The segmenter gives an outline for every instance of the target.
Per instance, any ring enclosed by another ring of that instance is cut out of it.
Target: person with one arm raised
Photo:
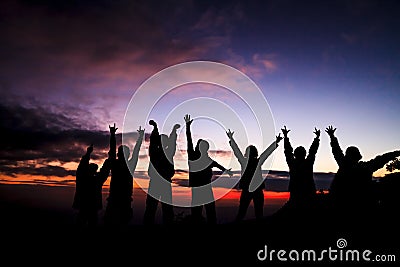
[[[189,185],[192,191],[192,197],[191,218],[194,223],[201,223],[203,218],[202,213],[203,207],[205,208],[207,217],[206,220],[207,224],[217,224],[215,201],[211,185],[211,180],[213,175],[212,168],[216,167],[230,176],[232,176],[232,172],[221,165],[209,157],[208,153],[209,147],[209,143],[203,139],[198,140],[195,149],[193,145],[191,130],[190,128],[193,120],[187,113],[184,118],[186,125],[187,147],[189,170]]]

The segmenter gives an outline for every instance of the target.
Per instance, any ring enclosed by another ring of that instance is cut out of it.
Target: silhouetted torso
[[[161,137],[156,126],[150,137],[149,153],[150,161],[148,171],[150,178],[155,179],[159,177],[165,179],[170,182],[175,173],[173,157],[175,153],[176,147],[176,137],[170,136],[170,140],[164,141],[169,143],[168,146],[163,148],[163,145],[161,141]]]
[[[261,164],[259,164],[259,158],[251,158],[253,159],[246,160],[245,166],[244,167],[243,165],[244,171],[239,182],[239,187],[243,190],[249,191],[249,187],[254,175],[256,174],[261,175],[262,173],[261,168]],[[261,183],[257,188],[256,190],[261,190],[265,188],[265,184],[266,183],[262,182]]]
[[[121,159],[114,159],[111,164],[111,179],[109,193],[108,201],[132,201],[133,183],[133,177],[129,169],[125,160]]]
[[[213,174],[212,168],[217,167],[217,163],[213,160],[207,156],[202,156],[200,152],[193,149],[194,148],[188,150],[189,168],[189,186],[194,187],[203,186],[211,183],[212,178]]]
[[[289,173],[290,177],[289,184],[290,199],[293,203],[302,202],[306,202],[315,200],[316,188],[313,176],[313,167],[315,160],[315,156],[318,149],[319,143],[319,138],[315,138],[311,146],[307,157],[302,159],[298,159],[294,157],[293,153],[293,149],[290,143],[288,138],[284,138],[285,155],[286,159],[289,169]]]

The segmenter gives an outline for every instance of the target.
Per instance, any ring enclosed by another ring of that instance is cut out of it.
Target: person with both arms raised
[[[289,169],[289,177],[290,175],[289,186],[290,197],[288,203],[290,207],[294,207],[293,211],[301,211],[310,210],[315,207],[316,202],[316,188],[313,175],[313,168],[317,151],[318,151],[320,140],[320,130],[316,129],[314,130],[315,137],[309,149],[308,156],[306,149],[302,146],[298,146],[294,151],[290,143],[288,135],[290,131],[285,126],[281,130],[284,136],[284,150],[285,156]]]
[[[117,129],[114,123],[114,127],[110,127],[111,138],[110,139],[110,149],[111,171],[111,178],[109,191],[109,195],[107,199],[107,205],[105,213],[105,224],[114,227],[127,226],[133,215],[132,205],[133,181],[133,175],[137,165],[139,156],[139,153],[145,131],[139,127],[138,131],[138,137],[131,156],[129,159],[130,151],[129,146],[123,145],[119,145],[117,156],[116,153],[116,138],[115,134]]]
[[[256,219],[259,221],[263,219],[264,199],[264,193],[263,191],[265,187],[264,180],[262,176],[262,166],[267,159],[278,146],[278,144],[282,139],[281,135],[276,136],[276,140],[270,144],[271,145],[258,156],[257,148],[253,145],[249,145],[246,149],[244,156],[238,146],[233,136],[234,132],[228,129],[227,134],[229,139],[229,143],[233,151],[241,166],[241,178],[239,182],[239,187],[242,191],[241,192],[239,206],[239,210],[235,221],[239,222],[243,220],[246,214],[248,207],[252,199],[253,201]]]

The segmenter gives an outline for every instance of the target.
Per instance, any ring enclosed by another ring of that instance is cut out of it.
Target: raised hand
[[[287,136],[290,131],[290,130],[287,129],[285,125],[284,128],[281,129],[282,132],[285,138],[287,138]]]
[[[320,137],[320,130],[315,127],[315,129],[313,133],[317,136],[315,137],[318,138]]]
[[[157,127],[157,123],[153,120],[150,120],[149,123],[151,125],[154,127]]]
[[[110,126],[109,124],[109,129],[110,133],[115,134],[118,128],[117,128],[115,123],[114,122],[114,126]]]
[[[180,128],[180,124],[175,124],[173,128],[175,130],[179,129]]]
[[[278,144],[283,138],[280,134],[280,132],[277,137],[276,135],[276,143]]]
[[[87,153],[90,154],[93,152],[93,144],[92,144],[88,147],[87,148]]]
[[[140,125],[139,128],[137,131],[141,137],[142,135],[143,137],[145,129],[142,129]]]
[[[336,130],[336,128],[333,128],[332,124],[331,126],[328,126],[325,131],[327,132],[327,133],[330,137],[334,137],[334,134]]]
[[[226,133],[229,139],[232,139],[233,137],[234,132],[229,129],[228,130]]]
[[[185,123],[189,125],[191,125],[192,121],[193,123],[193,118],[192,120],[189,114],[186,114],[184,117]]]

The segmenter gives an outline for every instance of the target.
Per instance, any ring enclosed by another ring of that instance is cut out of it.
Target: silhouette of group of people
[[[97,172],[98,165],[94,163],[89,163],[91,154],[93,151],[93,145],[89,146],[86,153],[81,159],[77,169],[76,178],[76,187],[73,204],[73,208],[78,210],[77,220],[77,224],[81,226],[94,226],[98,224],[98,213],[102,208],[102,188],[104,184],[111,172],[111,178],[104,219],[106,225],[120,226],[128,224],[132,217],[133,213],[131,204],[132,200],[133,186],[133,173],[137,165],[140,148],[143,140],[144,130],[139,127],[137,140],[131,156],[129,147],[125,145],[120,145],[116,150],[116,133],[117,129],[114,123],[114,126],[109,126],[110,134],[110,140],[108,156],[99,172]]]
[[[328,200],[323,208],[329,210],[334,219],[339,221],[344,218],[361,220],[369,216],[377,207],[378,201],[374,193],[373,178],[373,173],[381,168],[390,161],[400,156],[400,150],[385,153],[374,158],[368,161],[361,161],[362,156],[358,148],[354,146],[349,146],[344,154],[335,135],[336,128],[332,126],[328,126],[325,130],[329,137],[333,156],[338,166],[337,172],[334,176],[329,189],[329,195]],[[319,211],[320,205],[317,201],[317,192],[313,175],[313,167],[319,146],[320,136],[320,130],[316,129],[314,131],[315,137],[309,149],[308,154],[305,148],[301,146],[297,147],[294,151],[290,143],[288,135],[290,131],[284,126],[281,130],[284,136],[284,150],[286,161],[288,165],[290,178],[288,191],[290,192],[290,197],[286,205],[287,210],[292,214],[303,216],[308,216]]]
[[[102,187],[111,172],[111,178],[104,218],[104,224],[114,226],[123,226],[128,224],[132,217],[133,174],[137,164],[145,130],[139,127],[137,140],[131,156],[129,146],[121,145],[116,150],[116,125],[109,127],[110,135],[109,155],[98,172],[98,164],[89,163],[94,145],[89,146],[80,161],[76,174],[76,187],[73,208],[78,210],[77,224],[93,226],[98,225],[98,211],[102,209]],[[314,129],[315,137],[308,151],[301,145],[293,149],[288,136],[290,130],[285,126],[281,129],[283,137],[279,133],[274,141],[259,155],[257,148],[253,145],[248,145],[243,155],[234,138],[234,132],[228,129],[226,133],[233,152],[241,167],[239,186],[241,190],[238,210],[235,221],[240,223],[244,218],[252,200],[257,221],[263,220],[265,179],[262,173],[262,165],[275,150],[282,139],[284,140],[284,152],[290,176],[288,189],[290,196],[287,205],[292,211],[298,212],[311,211],[316,204],[317,191],[313,175],[313,168],[320,141],[320,130]],[[336,215],[360,214],[369,210],[373,206],[372,185],[373,173],[400,155],[400,150],[386,153],[368,161],[361,161],[362,155],[357,147],[350,146],[343,152],[335,135],[336,128],[329,126],[325,130],[329,137],[333,155],[339,167],[329,189],[329,204]],[[172,179],[175,173],[174,156],[176,151],[177,131],[181,125],[175,124],[169,135],[160,134],[156,121],[150,120],[149,124],[154,127],[150,135],[148,176],[150,178],[143,223],[147,225],[154,224],[158,205],[161,200],[163,224],[171,224],[175,221],[172,203]],[[183,117],[186,125],[187,148],[189,171],[189,185],[191,189],[192,201],[190,218],[192,223],[217,224],[216,209],[212,187],[213,168],[217,168],[232,177],[232,170],[226,168],[210,157],[208,153],[210,145],[205,139],[198,139],[194,147],[190,128],[194,120],[188,114]],[[202,217],[204,207],[206,216]]]

